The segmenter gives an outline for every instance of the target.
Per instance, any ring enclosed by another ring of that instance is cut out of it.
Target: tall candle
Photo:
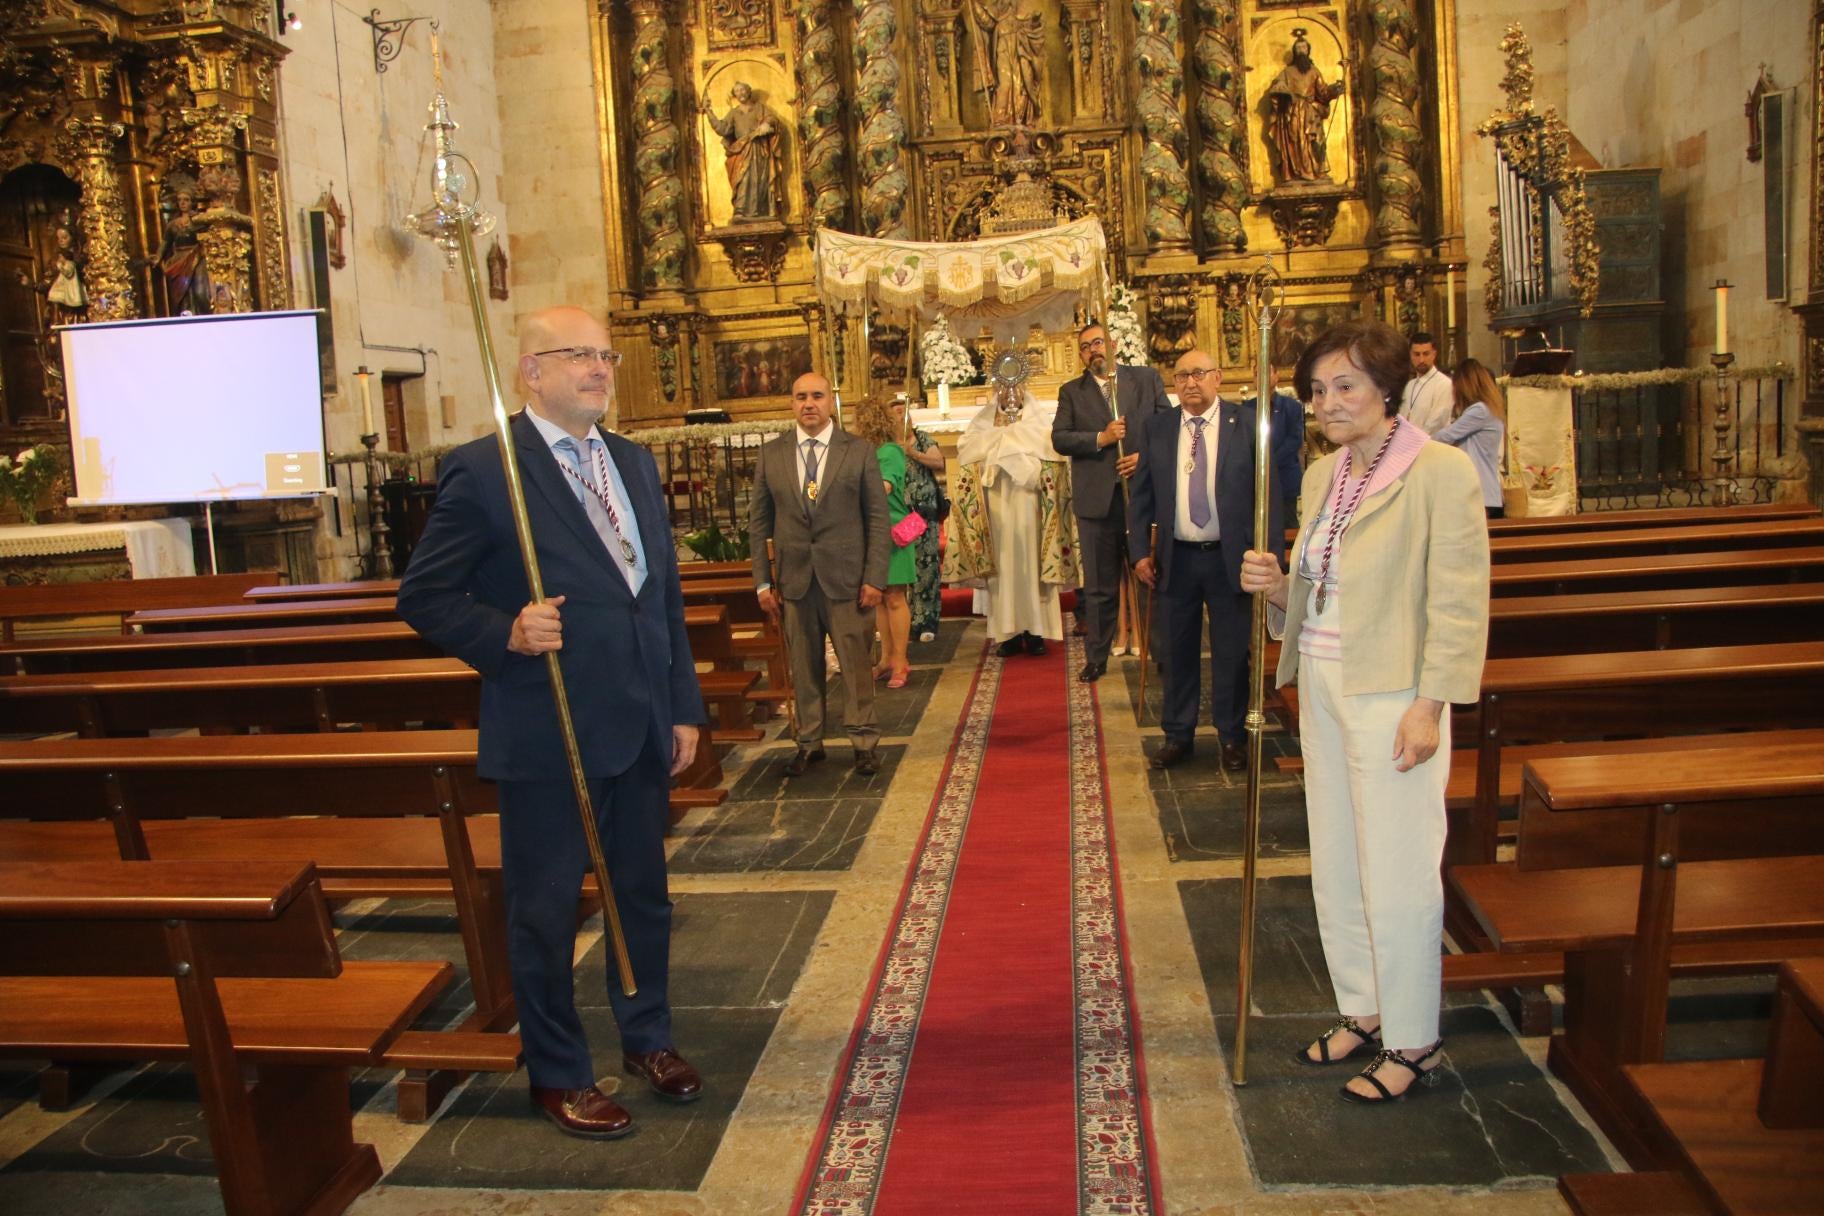
[[[1730,285],[1726,280],[1718,279],[1715,285],[1716,326],[1715,352],[1720,355],[1729,353],[1727,325],[1727,307]]]
[[[376,434],[373,418],[370,383],[371,374],[363,364],[355,374],[360,386],[363,421],[362,435]]]
[[[937,398],[940,417],[948,417],[950,412],[950,385],[946,380],[937,385]]]
[[[1454,267],[1448,267],[1446,275],[1446,308],[1447,330],[1454,330],[1456,323],[1456,316],[1454,286],[1455,282]]]

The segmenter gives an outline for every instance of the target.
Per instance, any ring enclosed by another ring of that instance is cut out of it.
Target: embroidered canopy
[[[821,229],[816,233],[816,283],[819,296],[836,312],[861,311],[868,301],[885,310],[915,313],[928,321],[940,313],[994,323],[1044,323],[1040,317],[1087,305],[1099,313],[1106,290],[1106,238],[1098,219],[1087,218],[1059,226],[956,243],[880,239]]]

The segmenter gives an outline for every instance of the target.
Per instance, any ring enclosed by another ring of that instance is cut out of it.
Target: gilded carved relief
[[[774,41],[773,11],[772,0],[705,0],[706,25],[708,44],[711,50],[734,49],[769,45]]]

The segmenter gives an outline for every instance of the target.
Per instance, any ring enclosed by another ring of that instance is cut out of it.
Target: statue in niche
[[[22,283],[33,286],[47,298],[50,325],[63,325],[81,320],[88,303],[86,291],[81,275],[83,259],[71,211],[66,207],[58,215],[53,225],[53,247],[46,267],[40,280],[35,283],[21,275]]]
[[[1030,0],[967,0],[966,12],[972,37],[977,80],[988,96],[991,126],[1019,128],[1036,125],[1042,115],[1040,102],[1042,67],[1045,54],[1042,7]]]
[[[723,139],[733,205],[732,218],[735,223],[776,219],[780,208],[777,188],[778,128],[771,114],[746,82],[736,82],[731,89],[731,108],[720,120],[715,116],[709,96],[704,97],[701,108],[712,130]]]
[[[166,180],[172,212],[165,223],[162,242],[155,261],[165,280],[169,316],[211,314],[214,294],[198,237],[195,181],[186,175],[174,174]]]
[[[1265,136],[1275,155],[1275,174],[1280,185],[1328,184],[1332,182],[1327,161],[1327,136],[1332,103],[1347,90],[1344,80],[1328,83],[1310,56],[1312,49],[1304,28],[1294,28],[1290,61],[1269,86],[1264,97],[1267,105]]]

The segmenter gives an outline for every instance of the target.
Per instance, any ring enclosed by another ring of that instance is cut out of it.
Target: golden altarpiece
[[[277,112],[279,65],[287,50],[276,39],[276,7],[269,0],[12,0],[0,6],[0,446],[67,441],[64,387],[53,326],[66,323],[289,308],[291,303]],[[250,562],[307,570],[317,508],[309,503],[254,504],[237,511]]]
[[[1107,232],[1113,278],[1136,290],[1154,364],[1201,344],[1229,368],[1252,363],[1254,338],[1244,316],[1244,278],[1270,252],[1290,291],[1271,354],[1287,368],[1310,338],[1342,315],[1380,315],[1406,329],[1445,329],[1447,268],[1461,287],[1463,262],[1453,0],[1131,0],[854,0],[596,0],[593,30],[615,339],[631,355],[621,380],[623,424],[672,422],[694,409],[723,409],[734,417],[778,412],[796,374],[815,367],[848,392],[919,391],[907,318],[878,314],[866,327],[826,315],[812,288],[811,240],[817,227],[912,240],[951,241],[1094,216]],[[1039,335],[1052,385],[1078,372],[1070,333]]]

